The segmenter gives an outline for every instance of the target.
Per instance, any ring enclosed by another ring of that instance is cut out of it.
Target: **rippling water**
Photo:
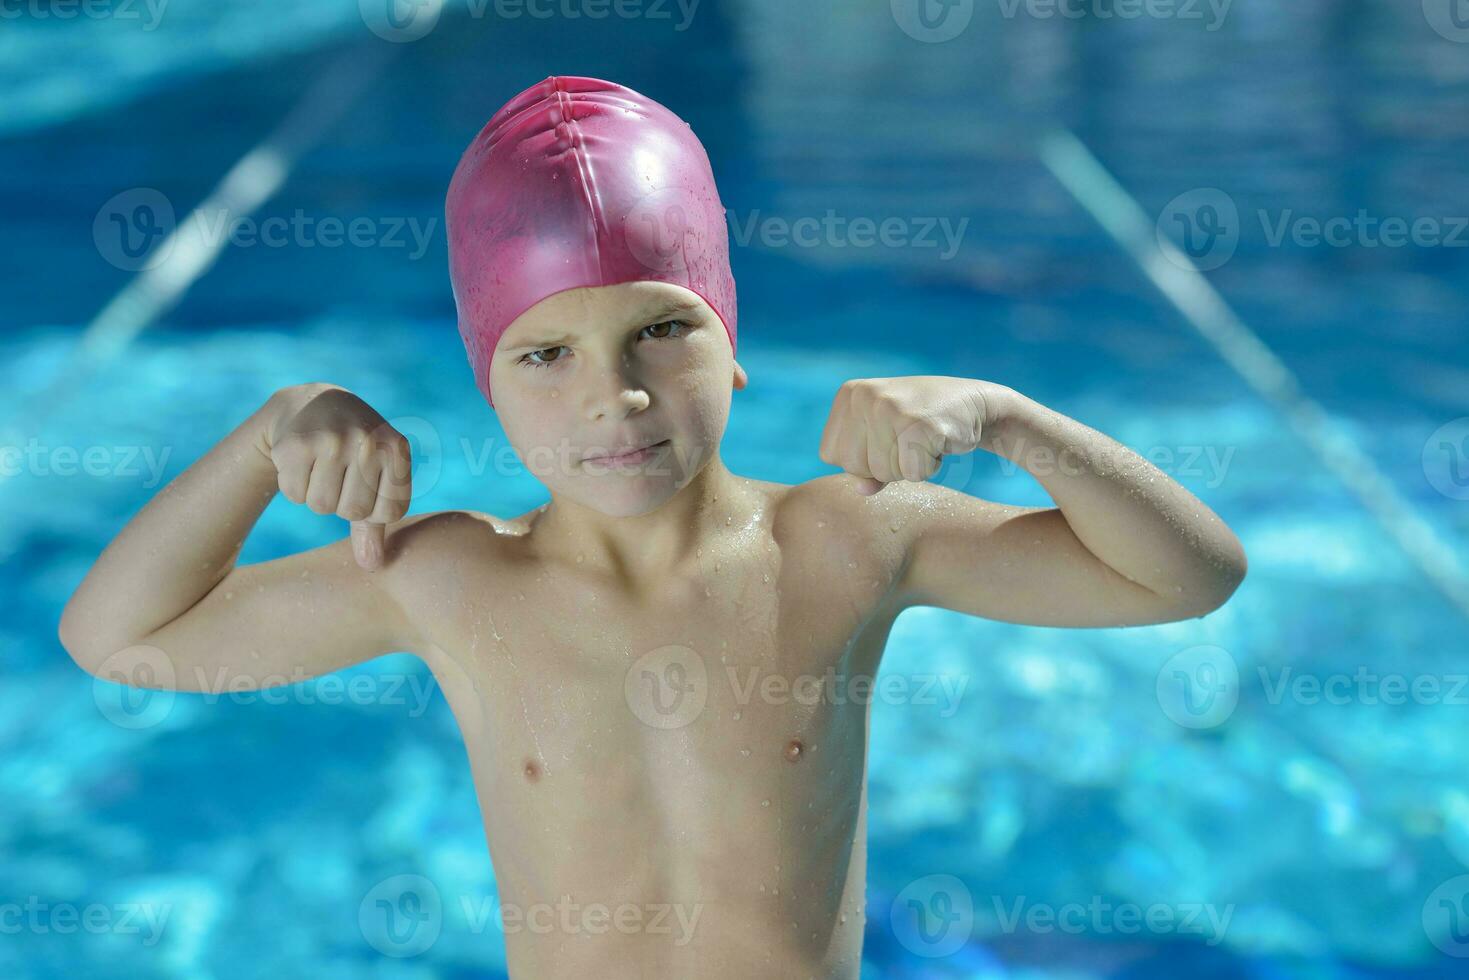
[[[671,20],[484,18],[455,5],[312,151],[259,216],[402,218],[430,230],[428,248],[232,248],[166,319],[108,362],[52,388],[80,331],[129,276],[100,256],[92,226],[102,202],[130,187],[156,187],[184,214],[270,129],[336,52],[376,42],[351,4],[172,3],[151,32],[115,20],[12,18],[0,26],[1,239],[8,263],[0,418],[26,417],[33,462],[0,483],[4,676],[0,691],[0,901],[169,907],[163,934],[23,929],[0,942],[5,977],[503,976],[503,943],[450,918],[432,949],[415,959],[385,959],[363,941],[356,909],[376,882],[410,869],[459,894],[495,895],[461,739],[445,705],[238,704],[181,696],[161,723],[135,731],[110,722],[53,637],[61,603],[125,519],[280,385],[322,377],[345,385],[443,451],[412,510],[473,507],[510,515],[544,499],[537,483],[475,474],[457,442],[502,439],[458,348],[437,220],[457,152],[502,99],[548,73],[602,75],[652,94],[686,116],[709,148],[732,221],[748,390],[738,394],[723,454],[736,473],[793,483],[828,471],[815,452],[833,390],[847,377],[924,373],[993,378],[1147,453],[1237,530],[1252,564],[1232,602],[1204,619],[1129,630],[1032,629],[917,608],[898,621],[882,668],[897,678],[935,672],[966,683],[958,703],[876,705],[872,745],[867,977],[1454,977],[1469,943],[1444,929],[1469,908],[1453,881],[1469,872],[1464,621],[1334,476],[1159,295],[1038,161],[1035,142],[1059,126],[1076,133],[1155,217],[1185,194],[1217,190],[1238,210],[1238,246],[1209,278],[1448,546],[1464,554],[1469,514],[1430,435],[1469,412],[1469,247],[1271,242],[1302,219],[1428,219],[1446,237],[1469,210],[1469,46],[1437,33],[1419,2],[1233,2],[1220,24],[1176,18],[1047,17],[992,0],[951,41],[917,41],[884,2],[821,9],[763,0],[701,6],[683,31]],[[1238,704],[1218,724],[1188,728],[1163,689],[1185,650],[1219,647],[1239,673]],[[1039,926],[1027,914],[1105,904],[1229,916],[1219,936],[1172,926],[1130,931],[1115,912],[1075,929]],[[247,542],[244,562],[332,541],[340,527],[278,499]],[[967,915],[957,950],[935,957],[894,914],[916,895],[937,912],[931,878]],[[946,484],[1010,503],[1048,503],[1036,480],[976,457],[945,465]],[[1381,704],[1388,674],[1439,683],[1438,693]],[[896,220],[903,244],[861,246],[856,220]],[[100,447],[100,468],[66,474],[61,447]],[[1303,675],[1351,693],[1337,704],[1288,686]],[[782,240],[783,226],[835,217],[808,245]],[[347,672],[427,671],[400,656]]]

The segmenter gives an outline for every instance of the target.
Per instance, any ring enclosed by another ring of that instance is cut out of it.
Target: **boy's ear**
[[[740,390],[746,387],[748,380],[747,374],[736,359],[734,363],[733,386],[735,390]]]

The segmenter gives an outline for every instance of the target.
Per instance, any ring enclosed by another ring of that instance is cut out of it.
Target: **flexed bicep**
[[[1170,622],[1197,615],[1182,604],[1123,576],[1089,551],[1073,532],[1060,509],[1001,504],[933,484],[910,484],[890,502],[906,524],[907,561],[897,589],[904,606],[935,606],[1003,622],[1056,627],[1110,627]]]

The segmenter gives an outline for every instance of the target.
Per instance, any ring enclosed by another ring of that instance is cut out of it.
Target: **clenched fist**
[[[409,441],[355,394],[339,387],[322,384],[311,384],[282,389],[273,400],[279,407],[268,419],[262,447],[276,467],[280,491],[292,502],[303,503],[318,514],[334,513],[350,522],[354,556],[362,568],[374,571],[382,562],[385,525],[403,519],[411,499],[411,462]]]
[[[885,484],[902,480],[924,482],[937,472],[945,455],[962,455],[979,447],[987,425],[997,422],[1013,389],[981,380],[939,376],[911,376],[848,380],[838,390],[821,439],[819,458],[858,477],[857,490],[868,496],[881,490]]]

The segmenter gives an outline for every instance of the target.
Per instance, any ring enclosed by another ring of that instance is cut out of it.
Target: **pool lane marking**
[[[27,399],[29,406],[53,408],[83,384],[88,373],[119,355],[136,336],[170,310],[213,265],[230,240],[233,223],[251,215],[280,190],[302,155],[320,142],[330,126],[355,103],[398,52],[399,45],[372,44],[347,51],[329,64],[271,133],[230,168],[207,198],[155,246],[150,256],[162,253],[165,257],[154,266],[151,260],[95,315],[49,383]],[[23,412],[6,427],[0,445],[19,444],[22,432],[36,431],[41,419]],[[228,215],[228,227],[210,240],[206,215]],[[0,485],[4,485],[6,474],[0,470]]]
[[[1459,612],[1469,619],[1469,583],[1453,551],[1441,543],[1432,525],[1417,513],[1373,462],[1317,402],[1304,393],[1296,376],[1256,333],[1248,327],[1188,257],[1156,229],[1138,201],[1126,191],[1080,139],[1067,129],[1056,130],[1042,138],[1038,155],[1055,177],[1137,264],[1143,273],[1249,386],[1283,414],[1299,437],[1357,498],[1391,538]]]

